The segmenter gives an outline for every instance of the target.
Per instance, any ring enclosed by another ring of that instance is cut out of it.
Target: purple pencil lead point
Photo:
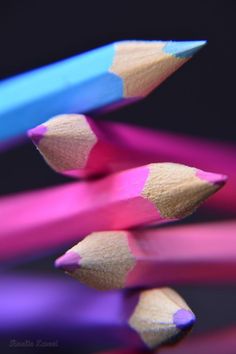
[[[174,314],[173,321],[177,328],[187,330],[185,329],[190,329],[193,325],[195,323],[196,319],[195,315],[189,310],[184,309],[180,309]]]

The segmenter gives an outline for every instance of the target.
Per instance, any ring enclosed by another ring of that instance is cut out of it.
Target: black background
[[[236,126],[235,117],[235,13],[235,0],[209,1],[171,1],[165,0],[147,1],[50,1],[10,0],[1,2],[0,17],[0,78],[4,78],[90,49],[107,43],[123,39],[208,40],[208,44],[204,49],[145,100],[101,118],[122,121],[160,129],[186,133],[234,143]],[[67,178],[57,175],[48,168],[31,143],[29,143],[15,148],[0,155],[1,178],[0,183],[0,195],[65,182]],[[199,317],[197,331],[210,327],[220,327],[227,323],[236,323],[235,289],[218,287],[206,289],[181,289],[188,301]],[[52,271],[52,258],[45,260],[31,263],[25,267]]]

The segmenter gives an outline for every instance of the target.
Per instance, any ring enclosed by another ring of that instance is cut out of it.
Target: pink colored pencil
[[[155,230],[133,231],[108,231],[92,233],[58,259],[55,264],[83,283],[101,290],[108,290],[116,288],[189,284],[236,283],[236,221],[229,222],[220,222],[163,228]]]
[[[210,205],[217,208],[232,211],[236,208],[236,147],[217,142],[211,142],[207,140],[175,134],[153,131],[119,123],[95,121],[90,118],[80,115],[61,115],[30,131],[29,134],[50,166],[59,172],[75,176],[88,176],[101,173],[113,172],[153,162],[169,161],[193,165],[202,169],[210,170],[216,173],[220,171],[229,176],[229,182],[223,192],[217,195],[209,201]]]
[[[91,232],[95,231],[125,229],[151,223],[162,223],[182,218],[192,213],[202,201],[219,189],[225,182],[225,176],[208,173],[200,170],[182,165],[166,163],[148,165],[114,174],[90,183],[83,182],[72,183],[67,185],[6,197],[0,199],[1,220],[0,239],[1,244],[0,253],[0,259],[7,259],[29,253],[29,254],[80,239]]]
[[[169,347],[164,347],[155,352],[157,354],[235,354],[236,342],[236,327],[232,327],[224,329],[218,330],[207,333],[188,337],[177,345]],[[116,350],[96,353],[99,354],[144,354],[149,352],[143,351],[124,349],[120,349]]]

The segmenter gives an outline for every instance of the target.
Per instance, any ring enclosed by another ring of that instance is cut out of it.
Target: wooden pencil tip
[[[129,249],[128,240],[128,232],[124,231],[104,231],[102,232],[96,232],[92,233],[86,237],[76,245],[65,253],[65,255],[59,258],[55,263],[56,267],[62,269],[81,282],[87,285],[100,290],[109,290],[117,288],[123,288],[125,285],[126,274],[134,267],[135,260]]]
[[[171,41],[169,42],[165,45],[164,50],[167,53],[179,58],[187,58],[191,57],[197,52],[204,46],[206,45],[207,41],[203,40],[199,40],[201,41],[179,41],[181,42]]]
[[[43,125],[40,125],[32,129],[28,130],[27,134],[28,136],[33,142],[36,146],[38,145],[40,141],[43,137],[47,130],[47,127]]]
[[[84,168],[86,164],[93,146],[96,144],[97,140],[96,136],[89,125],[87,117],[83,115],[73,114],[64,114],[53,117],[43,124],[29,131],[28,135],[33,141],[46,161],[55,171],[65,173],[69,171],[78,170]]]
[[[201,48],[206,44],[206,41],[185,41],[180,42],[168,41],[129,41],[125,42],[120,42],[116,44],[116,55],[112,65],[110,71],[123,79],[123,97],[130,98],[144,97],[146,96],[186,62]]]
[[[137,331],[144,342],[150,349],[154,349],[160,346],[175,343],[183,338],[191,329],[195,321],[195,316],[182,297],[172,289],[168,288],[160,288],[156,289],[152,289],[144,291],[140,294],[139,301],[129,321],[130,326]]]
[[[68,251],[62,256],[58,258],[55,262],[55,267],[61,269],[65,271],[65,272],[72,273],[77,269],[79,268],[79,265],[80,257],[77,253],[72,251]]]
[[[226,176],[207,172],[180,164],[170,163],[149,164],[150,173],[142,193],[142,196],[151,201],[158,209],[162,217],[167,218],[183,218],[193,213],[201,204],[205,200],[221,188],[225,183],[227,178]]]

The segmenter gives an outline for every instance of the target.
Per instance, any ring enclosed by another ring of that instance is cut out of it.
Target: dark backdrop
[[[146,39],[181,40],[208,39],[208,45],[195,57],[168,80],[145,100],[103,117],[104,119],[124,121],[145,126],[186,133],[235,143],[235,33],[235,0],[209,1],[172,0],[134,1],[129,0],[123,1],[62,1],[2,0],[0,12],[0,77],[4,78],[87,50],[110,42],[125,39]],[[0,155],[1,176],[0,187],[0,195],[64,182],[68,179],[52,172],[43,161],[31,142]],[[217,288],[204,289],[182,289],[183,292],[198,315],[199,319],[197,330],[202,330],[209,327],[218,327],[227,323],[236,323],[235,288]],[[33,262],[24,267],[51,271],[53,257],[43,261]],[[227,305],[221,305],[225,301]]]

